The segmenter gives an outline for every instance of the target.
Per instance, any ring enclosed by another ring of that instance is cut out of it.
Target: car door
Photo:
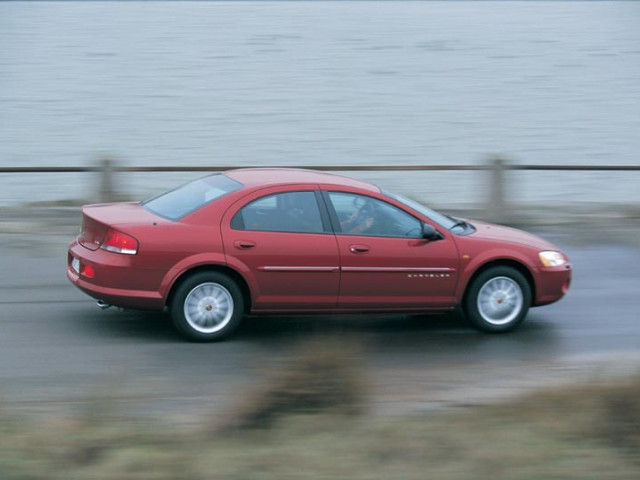
[[[429,241],[422,237],[422,220],[396,205],[378,198],[353,192],[329,190],[323,194],[335,229],[340,257],[341,277],[338,304],[340,308],[381,309],[441,308],[455,304],[454,293],[458,271],[458,251],[450,232],[444,231],[441,239]]]
[[[319,192],[315,187],[303,188],[292,186],[264,189],[245,197],[230,207],[223,217],[222,230],[225,255],[228,264],[240,272],[249,284],[252,296],[252,311],[259,312],[290,310],[299,311],[336,308],[339,283],[339,267],[337,243]]]

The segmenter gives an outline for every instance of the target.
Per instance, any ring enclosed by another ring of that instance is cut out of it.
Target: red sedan
[[[67,276],[74,285],[98,300],[99,305],[158,310],[168,308],[176,328],[190,340],[207,341],[223,339],[234,331],[246,313],[415,312],[451,310],[459,304],[473,325],[485,332],[505,332],[521,323],[530,307],[556,302],[568,291],[572,270],[567,256],[548,241],[516,229],[443,215],[413,201],[358,180],[326,173],[293,169],[243,169],[207,176],[144,202],[84,206],[82,232],[69,247]]]

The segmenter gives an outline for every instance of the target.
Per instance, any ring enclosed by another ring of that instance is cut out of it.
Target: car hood
[[[488,223],[477,221],[469,221],[476,228],[476,232],[470,235],[470,237],[495,241],[502,241],[517,244],[524,245],[543,250],[559,250],[553,244],[544,239],[532,234],[514,228]]]

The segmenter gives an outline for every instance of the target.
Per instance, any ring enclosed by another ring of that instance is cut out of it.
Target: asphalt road
[[[65,275],[66,246],[72,235],[0,234],[0,403],[30,413],[59,414],[91,408],[97,398],[115,404],[123,414],[156,415],[179,421],[232,408],[233,403],[279,368],[285,368],[288,356],[306,339],[321,333],[346,339],[344,349],[352,349],[371,386],[371,408],[383,413],[431,409],[443,404],[472,403],[535,386],[633,371],[640,366],[640,248],[613,245],[579,244],[569,235],[550,238],[568,252],[574,265],[574,280],[568,296],[557,304],[531,310],[525,323],[516,332],[498,336],[478,333],[455,315],[413,315],[247,318],[236,338],[219,344],[195,344],[182,341],[165,315],[112,309],[103,311],[68,282]]]

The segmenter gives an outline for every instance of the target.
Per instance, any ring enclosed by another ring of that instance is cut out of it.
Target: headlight
[[[544,267],[553,267],[560,266],[566,263],[566,259],[562,253],[555,251],[543,251],[539,253],[539,257]]]

